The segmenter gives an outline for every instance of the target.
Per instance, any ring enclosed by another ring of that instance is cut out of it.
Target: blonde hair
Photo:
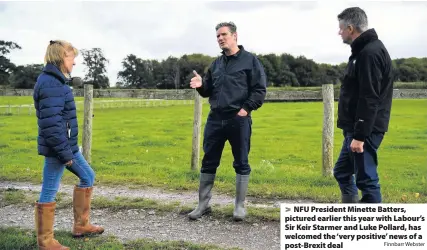
[[[58,67],[63,74],[67,77],[69,77],[69,73],[66,69],[64,65],[64,59],[67,55],[67,52],[73,52],[75,57],[77,57],[79,52],[76,48],[72,46],[72,44],[66,41],[62,40],[51,40],[50,43],[47,48],[44,60],[45,64],[49,63],[54,65]]]

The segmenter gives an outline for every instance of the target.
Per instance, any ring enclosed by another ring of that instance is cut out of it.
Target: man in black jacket
[[[228,139],[231,146],[234,159],[233,166],[236,173],[236,191],[235,208],[233,214],[234,220],[243,220],[246,214],[244,203],[247,191],[249,176],[251,170],[248,160],[248,156],[250,149],[251,128],[252,124],[251,113],[262,106],[266,93],[266,77],[263,67],[256,57],[244,49],[242,45],[237,45],[237,35],[235,23],[229,22],[216,25],[217,42],[222,50],[222,55],[211,64],[203,79],[198,73],[194,71],[195,76],[191,79],[190,86],[196,89],[202,97],[209,97],[209,101],[211,110],[208,116],[204,133],[203,148],[205,153],[202,162],[199,191],[199,203],[196,209],[189,214],[189,219],[196,219],[210,211],[209,201],[211,197],[211,192],[225,143]]]
[[[377,169],[378,164],[377,151],[388,128],[390,117],[393,91],[392,62],[387,50],[383,44],[378,38],[376,31],[368,28],[367,16],[363,10],[357,7],[345,9],[338,17],[340,33],[344,43],[351,45],[351,55],[345,71],[339,97],[337,126],[343,130],[344,140],[340,155],[334,169],[334,175],[341,189],[342,203],[381,203],[382,200]],[[358,189],[361,189],[362,197],[359,201]],[[355,184],[353,173],[356,178]]]

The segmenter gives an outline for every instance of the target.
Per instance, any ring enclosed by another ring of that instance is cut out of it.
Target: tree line
[[[179,57],[170,56],[164,60],[142,59],[133,54],[129,54],[122,61],[122,67],[117,76],[116,88],[174,89],[180,89],[189,88],[190,79],[194,76],[191,71],[195,70],[203,76],[212,62],[216,57],[200,54],[190,54]],[[260,54],[254,53],[262,63],[268,78],[268,86],[281,87],[287,86],[300,87],[320,86],[326,83],[338,84],[342,81],[343,73],[346,65],[345,61],[338,65],[334,65],[316,62],[303,56],[296,57],[286,53],[279,54]],[[13,50],[23,49],[16,42],[0,40],[0,84],[16,88],[30,89],[34,87],[35,82],[43,67],[43,64],[16,65],[6,56]],[[83,62],[86,67],[86,73],[82,79],[83,83],[92,83],[95,88],[109,88],[111,82],[107,75],[106,68],[109,62],[100,48],[82,49]],[[427,58],[402,58],[393,60],[395,81],[403,82],[427,82]]]

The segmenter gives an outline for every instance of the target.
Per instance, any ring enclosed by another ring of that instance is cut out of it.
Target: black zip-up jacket
[[[356,38],[351,45],[352,52],[344,74],[344,79],[341,87],[339,99],[337,126],[347,132],[353,132],[353,138],[357,140],[362,141],[373,132],[377,132],[384,133],[388,131],[391,110],[393,91],[393,76],[392,61],[384,45],[378,38],[376,31],[373,29],[369,29]]]
[[[243,46],[239,45],[239,51],[235,54],[230,56],[222,55],[217,58],[211,65],[203,79],[202,86],[196,90],[203,97],[209,97],[211,111],[220,117],[225,118],[230,118],[234,116],[243,108],[250,115],[251,111],[256,110],[263,105],[266,93],[266,76],[263,67],[258,59],[252,54],[244,49]]]

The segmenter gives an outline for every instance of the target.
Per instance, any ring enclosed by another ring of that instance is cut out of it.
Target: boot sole
[[[75,238],[90,237],[97,236],[103,234],[104,231],[100,232],[87,233],[81,234],[73,234],[72,237]]]
[[[212,211],[211,207],[206,208],[203,212],[202,212],[200,216],[190,216],[190,215],[188,216],[190,220],[196,220],[200,218],[204,215],[211,213]]]
[[[243,221],[245,219],[246,215],[245,213],[243,216],[238,216],[234,214],[233,215],[233,220],[236,221]]]
[[[237,217],[233,216],[233,220],[236,221],[243,221],[245,217]]]
[[[52,248],[50,247],[44,247],[38,246],[38,249],[41,250],[48,250]],[[63,247],[59,249],[63,250],[71,250],[71,248],[63,246],[61,246]]]

